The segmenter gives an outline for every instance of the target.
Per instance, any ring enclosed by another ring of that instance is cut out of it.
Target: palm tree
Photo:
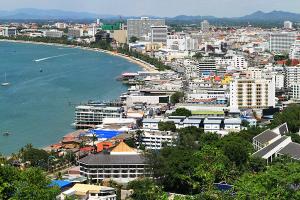
[[[96,134],[94,133],[93,132],[92,139],[94,150],[94,154],[96,151],[95,141],[98,141],[98,138]]]

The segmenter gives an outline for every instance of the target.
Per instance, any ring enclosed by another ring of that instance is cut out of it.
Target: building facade
[[[167,35],[168,29],[167,31],[167,26],[151,26],[151,42],[154,43],[161,43],[166,44],[167,40]]]
[[[165,26],[165,20],[163,19],[151,19],[147,17],[143,17],[139,19],[128,19],[127,22],[127,26],[128,42],[133,36],[138,38],[141,40],[142,38],[151,34],[151,26]]]
[[[89,180],[93,182],[97,182],[105,179],[108,180],[113,180],[119,183],[127,183],[138,178],[143,177],[149,177],[146,161],[142,154],[131,148],[123,142],[121,142],[108,154],[101,153],[97,154],[93,154],[83,158],[78,161],[80,168],[80,174],[84,176]]]
[[[297,33],[295,32],[282,32],[278,33],[271,33],[269,36],[269,48],[271,52],[283,53],[287,53],[290,52],[290,49],[292,45],[295,41],[297,36]]]
[[[270,79],[234,79],[230,85],[230,107],[233,109],[259,109],[271,107],[275,107],[275,82],[274,78]]]

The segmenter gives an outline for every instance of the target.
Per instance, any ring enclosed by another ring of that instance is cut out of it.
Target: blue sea
[[[0,86],[0,152],[5,155],[16,152],[23,146],[30,143],[37,147],[43,147],[56,142],[64,135],[74,130],[71,125],[74,119],[74,105],[92,100],[112,100],[118,98],[121,93],[128,89],[115,79],[124,72],[134,72],[140,70],[138,66],[122,58],[102,53],[78,49],[53,46],[4,42],[0,42],[0,83],[4,82],[5,76],[10,85],[5,87]],[[12,134],[8,136],[2,136],[7,130]]]

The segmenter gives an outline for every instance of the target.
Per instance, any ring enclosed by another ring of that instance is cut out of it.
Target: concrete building
[[[185,33],[175,33],[177,34],[169,35],[167,37],[167,43],[166,48],[170,50],[184,51],[193,50],[197,50],[198,48],[199,42],[197,38],[195,38],[192,36]]]
[[[285,68],[286,72],[286,87],[291,87],[292,84],[298,84],[299,86],[300,82],[300,66],[294,66],[292,67],[287,67]]]
[[[2,31],[3,36],[7,37],[14,36],[17,34],[17,29],[14,27],[4,27]]]
[[[216,132],[220,131],[221,127],[221,122],[223,121],[216,119],[205,119],[203,123],[204,125],[204,132]]]
[[[122,110],[121,107],[112,107],[103,105],[103,106],[83,105],[79,105],[81,106],[76,106],[75,111],[75,122],[74,124],[76,128],[89,128],[93,127],[102,123],[104,118],[122,118],[123,116]]]
[[[163,19],[151,19],[147,17],[143,17],[139,19],[128,19],[127,21],[127,25],[128,41],[134,36],[142,40],[143,37],[146,37],[150,35],[151,33],[151,26],[165,26],[165,20]]]
[[[283,89],[285,85],[285,75],[282,73],[277,73],[275,76],[275,88],[278,89]]]
[[[168,29],[167,31],[167,26],[151,26],[151,42],[154,43],[161,43],[166,44],[167,40],[167,35]]]
[[[293,23],[290,21],[284,21],[284,29],[292,29],[293,27]]]
[[[158,150],[162,148],[164,144],[169,146],[173,145],[173,143],[177,138],[177,134],[175,133],[170,132],[152,131],[144,131],[146,132],[142,133],[140,140],[141,140],[141,143],[145,148],[146,149]],[[139,145],[138,141],[137,144],[138,145]]]
[[[295,41],[291,46],[289,56],[290,59],[295,60],[293,59],[297,60],[300,60],[300,35],[298,35]]]
[[[280,32],[276,33],[271,33],[269,36],[269,50],[272,52],[282,53],[286,53],[290,52],[290,49],[292,45],[295,41],[297,37],[297,33],[295,32]]]
[[[217,65],[219,65],[229,67],[233,67],[237,69],[243,69],[243,70],[247,69],[248,65],[248,63],[245,58],[244,56],[236,55],[227,55],[227,56],[216,58],[215,59]]]
[[[109,154],[102,153],[89,155],[79,160],[78,162],[80,166],[80,174],[93,182],[97,182],[106,179],[110,179],[115,181],[119,183],[127,183],[140,177],[150,176],[147,170],[147,165],[144,156],[137,151],[137,150],[130,147],[122,141],[114,148],[113,148]]]
[[[46,37],[55,38],[61,38],[63,35],[63,31],[59,31],[59,30],[54,29],[52,30],[47,30],[44,32],[44,36]]]
[[[210,27],[210,25],[208,21],[206,20],[205,20],[201,22],[201,29],[204,33],[205,32],[209,31]]]
[[[216,61],[213,59],[204,59],[200,61],[199,62],[197,65],[198,70],[201,76],[202,75],[209,75],[213,73],[216,73],[217,70],[216,65]]]
[[[241,129],[241,119],[239,118],[232,118],[228,119],[225,119],[224,122],[224,130],[228,131],[229,132],[239,132]]]
[[[259,109],[271,107],[275,107],[275,82],[274,78],[270,79],[234,79],[230,85],[230,107],[233,109]]]
[[[113,39],[118,43],[125,44],[127,41],[127,30],[112,30],[110,34]]]
[[[77,28],[69,28],[68,31],[68,37],[75,38],[79,38],[83,36],[83,29]]]
[[[66,29],[67,28],[67,24],[66,23],[62,23],[58,22],[56,24],[55,22],[55,27],[59,29]]]
[[[290,89],[291,89],[289,93],[289,97],[293,100],[300,100],[300,84],[292,84],[290,85]]]

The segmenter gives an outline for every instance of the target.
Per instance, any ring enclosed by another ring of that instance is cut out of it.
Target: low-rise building
[[[142,145],[146,148],[144,149],[151,149],[155,150],[160,149],[165,145],[169,146],[173,145],[174,142],[177,138],[177,133],[168,132],[156,131],[146,131],[142,133],[140,137],[140,142],[141,143],[137,142],[137,145],[141,144]]]
[[[204,132],[216,132],[220,130],[221,128],[221,122],[223,121],[216,119],[205,119],[203,123],[204,123]]]
[[[284,155],[296,160],[300,160],[300,144],[293,142],[292,141],[290,136],[285,135],[289,132],[288,127],[286,123],[283,124],[271,130],[269,129],[261,133],[255,137],[253,139],[253,146],[255,150],[258,150],[252,155],[255,157],[259,157],[266,160],[267,164],[271,162],[278,157]]]
[[[140,177],[150,176],[150,175],[147,169],[147,164],[145,159],[143,155],[123,142],[121,142],[114,148],[108,153],[92,154],[79,160],[78,162],[80,166],[80,174],[93,182],[98,182],[106,179],[109,180],[113,180],[119,183],[127,183]]]

